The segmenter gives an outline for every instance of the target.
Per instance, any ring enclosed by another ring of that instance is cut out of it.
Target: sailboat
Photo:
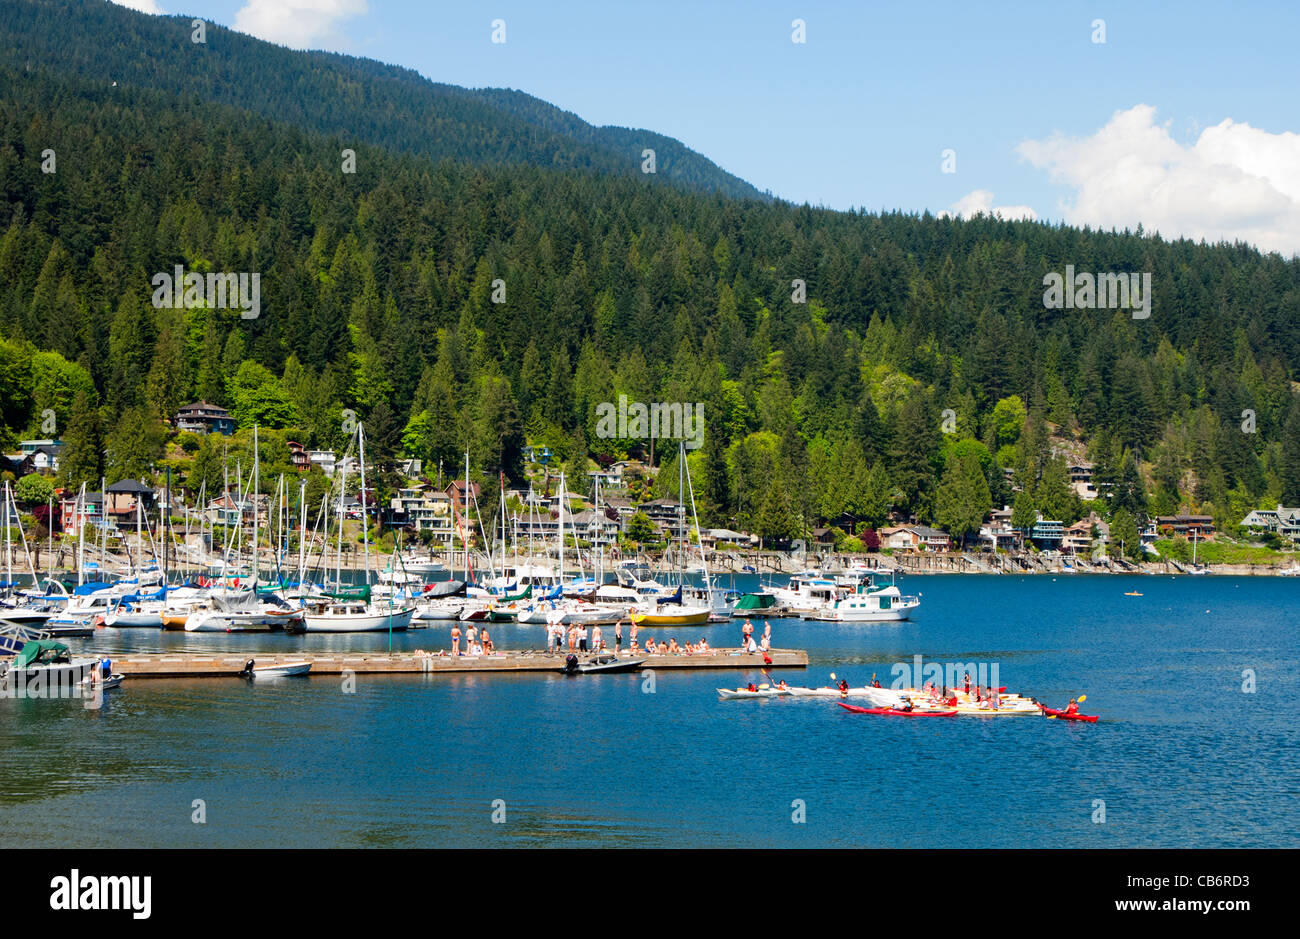
[[[685,506],[681,505],[679,514],[678,589],[667,597],[657,597],[631,612],[631,619],[637,626],[683,626],[706,625],[713,612],[708,574],[701,540],[700,545],[701,568],[704,572],[705,584],[702,598],[703,602],[698,602],[697,597],[701,592],[695,588],[687,588],[685,584],[686,561]],[[679,445],[679,496],[689,489],[695,531],[699,531],[698,516],[695,510],[693,488],[690,484],[683,443]],[[689,589],[693,596],[689,600],[683,595]]]
[[[356,431],[358,446],[361,488],[361,517],[365,563],[364,583],[358,588],[342,589],[342,549],[345,514],[343,503],[346,491],[346,462],[341,471],[338,512],[338,561],[335,590],[326,592],[322,601],[308,602],[307,611],[302,619],[302,628],[307,632],[364,632],[403,631],[409,627],[415,608],[410,604],[398,605],[391,595],[386,602],[372,602],[365,467],[364,432],[362,425],[358,423]]]

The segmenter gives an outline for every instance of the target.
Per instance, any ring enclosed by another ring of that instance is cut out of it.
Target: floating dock
[[[113,670],[129,678],[169,678],[230,677],[239,674],[251,657],[258,666],[311,662],[311,675],[466,673],[503,672],[557,672],[563,667],[567,653],[524,652],[516,651],[480,656],[455,656],[433,652],[349,653],[273,652],[250,651],[237,653],[104,653],[113,660]],[[643,658],[642,670],[806,668],[809,662],[806,650],[772,650],[768,653],[771,663],[764,663],[763,653],[747,654],[720,650],[703,654],[631,655],[625,651],[621,658]],[[584,663],[595,656],[579,654],[579,660]]]

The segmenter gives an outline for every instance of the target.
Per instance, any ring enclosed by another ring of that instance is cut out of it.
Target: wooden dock
[[[553,672],[562,669],[566,654],[549,655],[544,652],[503,652],[488,656],[454,656],[432,652],[356,653],[266,652],[249,651],[238,653],[124,653],[112,655],[113,669],[129,678],[167,678],[230,677],[239,674],[250,657],[259,666],[311,661],[313,675],[462,673],[505,672]],[[774,650],[768,653],[772,663],[765,665],[762,654],[744,654],[721,650],[704,654],[635,656],[644,659],[642,670],[807,668],[808,656],[805,650]],[[580,661],[586,662],[591,656],[579,655]],[[622,658],[633,658],[624,651]]]

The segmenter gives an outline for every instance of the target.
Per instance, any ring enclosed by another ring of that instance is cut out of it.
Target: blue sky
[[[545,99],[593,123],[643,127],[674,136],[728,170],[784,198],[832,207],[972,212],[979,208],[1107,227],[1144,225],[1168,235],[1242,239],[1289,255],[1300,250],[1300,144],[1294,40],[1300,32],[1300,4],[1038,2],[1034,3],[696,2],[504,2],[447,4],[414,0],[121,0],[126,4],[195,15],[296,47],[327,48],[407,66],[434,80],[469,86],[513,87]],[[491,43],[492,20],[506,21],[506,43]],[[806,44],[790,41],[795,18],[806,21]],[[956,152],[956,173],[942,173],[942,150]],[[1097,19],[1105,20],[1105,43],[1093,42]]]

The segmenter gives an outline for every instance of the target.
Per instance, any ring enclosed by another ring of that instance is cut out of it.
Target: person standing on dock
[[[453,625],[451,630],[452,650],[453,655],[460,655],[460,645],[461,631],[459,625]]]
[[[751,621],[747,619],[744,623],[742,629],[742,642],[741,647],[744,651],[749,646],[753,631],[753,626]]]
[[[603,640],[603,633],[598,623],[592,627],[592,643],[593,651],[600,652],[602,648]]]
[[[622,633],[622,626],[621,621],[616,624],[615,634],[616,644],[616,655],[621,653]]]
[[[477,630],[472,622],[467,628],[465,634],[467,648],[467,652],[472,650],[477,638]]]
[[[772,628],[770,623],[766,625],[760,647],[763,652],[768,652],[771,648],[771,638]]]
[[[638,626],[634,618],[630,627],[629,637],[630,639],[630,648],[633,653],[637,652],[638,644]]]

